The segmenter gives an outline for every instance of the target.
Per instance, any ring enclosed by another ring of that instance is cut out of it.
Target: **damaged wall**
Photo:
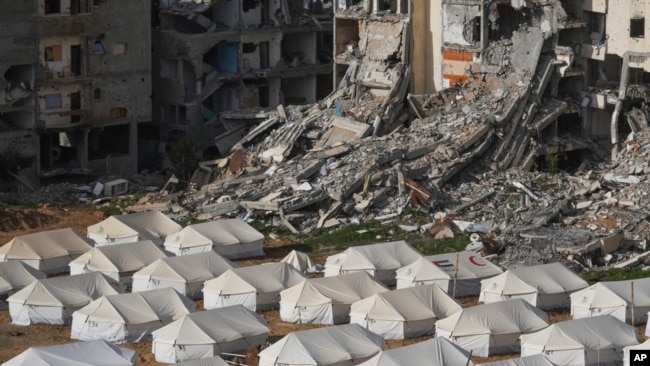
[[[418,94],[433,93],[443,88],[442,73],[442,64],[440,61],[442,58],[442,15],[441,9],[442,5],[442,0],[413,0],[412,4],[413,8],[412,16],[413,32],[413,52],[412,61],[413,72],[415,76],[413,82],[413,93]]]
[[[606,24],[607,38],[607,52],[613,54],[623,57],[626,52],[637,52],[642,53],[650,51],[650,0],[639,0],[617,1],[614,3],[610,0],[610,5],[607,10]],[[640,63],[646,72],[650,72],[650,58],[647,58]]]

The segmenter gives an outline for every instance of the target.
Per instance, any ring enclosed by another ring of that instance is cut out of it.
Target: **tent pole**
[[[474,350],[470,350],[467,361],[465,365],[465,366],[469,366],[470,364],[473,351]]]
[[[635,324],[635,319],[634,308],[635,304],[634,295],[634,283],[635,282],[631,281],[631,324],[634,328]]]
[[[456,257],[455,271],[454,275],[453,290],[453,297],[456,298],[457,277],[458,276],[459,264],[459,254],[457,254]]]

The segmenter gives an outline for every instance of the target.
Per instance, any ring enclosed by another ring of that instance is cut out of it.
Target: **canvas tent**
[[[463,366],[471,366],[475,365],[469,359],[470,356],[468,352],[444,338],[434,338],[429,340],[402,347],[386,350],[371,358],[371,359],[360,364],[360,366],[408,366],[415,365],[446,366],[456,365]]]
[[[557,366],[545,357],[541,354],[532,355],[518,358],[478,364],[481,366]]]
[[[499,354],[518,352],[520,347],[519,342],[520,335],[538,331],[547,327],[547,314],[543,311],[520,299],[515,299],[470,307],[466,308],[447,318],[440,320],[436,323],[436,336],[447,338],[468,351],[472,351],[474,355],[484,357]]]
[[[59,324],[65,324],[69,322],[73,312],[88,304],[95,299],[105,295],[112,295],[120,293],[122,289],[117,282],[111,280],[100,273],[89,273],[80,275],[49,278],[38,280],[12,295],[8,299],[10,316],[13,324],[22,325],[28,325],[36,323]]]
[[[650,339],[649,339],[644,342],[640,344],[631,346],[624,347],[623,351],[624,357],[624,365],[630,365],[630,351],[633,350],[637,350],[646,351],[650,349]]]
[[[137,352],[114,345],[102,340],[97,341],[81,342],[52,346],[32,347],[22,353],[14,358],[2,364],[2,366],[43,366],[60,365],[83,366],[131,366],[136,364]]]
[[[280,291],[298,284],[304,280],[304,276],[288,263],[276,262],[246,267],[229,269],[218,277],[205,282],[203,290],[204,296],[204,308],[209,309],[236,305],[240,304],[253,311],[262,310],[268,310],[279,307]]]
[[[191,298],[199,298],[205,281],[215,278],[235,266],[231,262],[212,251],[205,253],[201,253],[183,256],[163,258],[159,259],[132,275],[132,291],[136,292],[168,287],[173,288],[182,294]]]
[[[316,265],[307,254],[296,250],[293,250],[283,258],[280,262],[285,262],[291,265],[295,268],[302,273],[306,274],[313,273],[320,273],[322,270],[322,268],[318,268],[321,266]]]
[[[436,255],[426,256],[425,258],[447,274],[450,278],[448,293],[452,294],[454,278],[456,278],[456,296],[458,297],[479,295],[481,288],[481,280],[492,277],[504,273],[501,269],[475,252],[469,251],[447,253]],[[458,263],[458,268],[456,271],[456,263]]]
[[[296,285],[280,292],[280,316],[283,321],[291,323],[320,324],[338,324],[348,322],[350,309],[352,303],[380,292],[389,291],[386,287],[364,271],[333,277],[307,279]]]
[[[7,305],[6,300],[8,296],[20,290],[35,281],[46,277],[45,274],[27,265],[20,261],[11,261],[9,262],[0,262],[0,309],[6,309]]]
[[[238,219],[225,219],[190,225],[186,227],[178,232],[166,237],[163,246],[169,251],[177,255],[183,255],[199,253],[214,250],[225,258],[232,259],[261,256],[264,256],[263,245],[264,235],[259,232],[242,220]]]
[[[71,275],[93,272],[100,272],[117,281],[119,281],[126,286],[130,286],[131,278],[132,274],[150,264],[160,258],[167,258],[166,254],[150,240],[106,246],[98,246],[83,254],[69,263],[70,271]]]
[[[424,258],[421,258],[413,263],[401,268],[396,271],[396,288],[399,289],[422,285],[435,284],[446,292],[449,290],[451,277],[441,269],[430,261]]]
[[[153,332],[152,351],[155,355],[156,362],[168,363],[210,357],[224,353],[245,353],[250,346],[267,343],[268,331],[265,319],[242,306],[238,305],[205,311],[190,314]]]
[[[566,308],[570,307],[570,293],[589,287],[585,281],[560,263],[551,263],[542,265],[511,269],[500,275],[481,281],[481,291],[479,300],[488,303],[517,298],[521,298],[541,309]]]
[[[436,321],[449,316],[463,309],[457,302],[435,284],[432,284],[378,293],[352,304],[350,312],[350,323],[360,324],[374,333],[382,336],[386,339],[400,339],[411,338],[433,333]]]
[[[633,312],[635,319],[635,324],[644,323],[647,321],[647,314],[650,309],[650,278],[642,278],[644,279],[627,280],[623,281],[599,282],[587,288],[571,294],[571,313],[575,319],[609,314],[622,321],[631,323]],[[632,287],[634,287],[634,309],[632,309]]]
[[[68,263],[80,255],[90,250],[93,244],[91,240],[85,238],[70,228],[65,228],[17,236],[6,244],[0,248],[0,262],[13,261],[21,261],[30,266],[46,274],[56,274],[68,271]]]
[[[137,213],[111,216],[104,220],[87,228],[87,235],[99,245],[106,245],[117,244],[147,240],[151,240],[157,245],[161,245],[165,237],[181,230],[181,226],[159,211],[148,211]]]
[[[635,328],[609,315],[604,315],[556,323],[543,330],[530,334],[521,335],[521,355],[526,356],[541,353],[552,362],[560,365],[593,366],[621,365],[623,360],[623,348],[638,344]]]
[[[329,365],[357,365],[378,354],[383,349],[385,342],[383,338],[356,324],[348,324],[293,332],[259,353],[259,366],[267,366],[282,365],[287,366],[310,365],[320,366]]]
[[[367,272],[375,277],[387,285],[391,285],[395,284],[395,272],[399,269],[416,261],[422,257],[421,253],[412,247],[404,241],[397,241],[384,243],[350,247],[341,253],[327,257],[325,265],[325,276],[337,276],[341,274],[363,271]]]
[[[153,330],[157,329],[194,311],[196,307],[195,302],[169,288],[150,291],[104,296],[73,313],[72,317],[71,338],[83,340],[103,339],[110,342],[119,343],[139,342],[147,338]]]
[[[177,366],[229,366],[229,364],[225,362],[222,358],[218,356],[200,359],[181,362],[174,364]]]

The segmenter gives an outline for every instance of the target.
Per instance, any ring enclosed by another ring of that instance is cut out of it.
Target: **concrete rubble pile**
[[[549,137],[545,131],[567,108],[576,108],[577,101],[548,97],[549,80],[564,66],[553,54],[543,50],[553,33],[536,26],[522,26],[508,38],[490,42],[479,61],[472,63],[470,80],[432,95],[407,95],[410,79],[408,18],[395,14],[369,15],[358,42],[352,42],[339,58],[350,65],[336,91],[316,104],[237,113],[260,121],[229,149],[229,157],[202,162],[194,175],[192,188],[177,193],[153,192],[129,210],[162,209],[178,216],[211,219],[226,215],[250,218],[261,214],[273,225],[286,227],[296,233],[309,233],[316,229],[372,220],[419,224],[414,211],[426,214],[434,225],[422,229],[435,237],[477,232],[483,240],[472,239],[478,249],[484,246],[487,253],[502,253],[493,260],[507,268],[561,260],[582,269],[598,265],[628,266],[638,263],[650,254],[645,245],[650,235],[650,198],[647,178],[650,174],[650,133],[647,108],[634,110],[626,116],[633,132],[611,163],[600,163],[604,154],[590,140],[565,135]],[[593,161],[587,160],[570,172],[533,172],[541,156],[561,152],[569,145],[580,145],[592,152]],[[552,23],[561,25],[563,12],[557,11]]]

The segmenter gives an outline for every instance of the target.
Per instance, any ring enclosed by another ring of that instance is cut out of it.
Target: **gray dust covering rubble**
[[[420,226],[413,212],[425,213],[431,221],[439,222],[434,233],[478,233],[495,244],[493,261],[506,267],[561,261],[578,268],[634,265],[648,255],[646,243],[650,233],[650,188],[647,177],[650,172],[650,134],[647,109],[635,109],[626,116],[633,130],[612,162],[603,162],[604,152],[594,143],[585,137],[550,132],[558,115],[580,103],[545,91],[562,63],[547,49],[553,41],[553,30],[548,24],[560,27],[565,15],[562,11],[536,12],[531,24],[523,24],[507,38],[489,42],[481,58],[472,64],[469,80],[431,95],[408,95],[410,79],[408,18],[395,14],[369,16],[358,44],[350,44],[346,53],[339,55],[350,65],[336,91],[314,105],[286,106],[249,114],[262,120],[231,148],[229,157],[202,162],[193,176],[191,188],[173,194],[165,190],[148,194],[133,211],[155,206],[179,217],[190,216],[205,220],[226,216],[255,217],[262,213],[271,225],[284,226],[297,233],[370,220]],[[567,172],[557,168],[566,159],[561,152],[577,145],[591,152],[591,157]],[[513,8],[531,6],[522,1],[512,1]]]

